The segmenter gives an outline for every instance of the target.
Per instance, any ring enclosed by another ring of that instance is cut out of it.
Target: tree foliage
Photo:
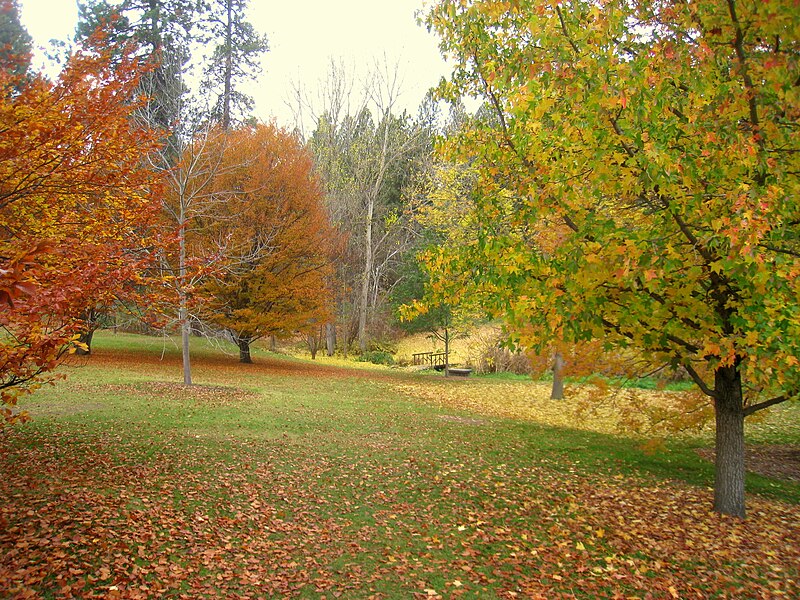
[[[167,139],[170,159],[174,161],[180,153],[180,141],[172,133],[182,116],[184,95],[187,91],[184,80],[189,59],[193,28],[203,4],[198,0],[123,0],[119,2],[109,2],[105,0],[86,0],[79,3],[79,19],[76,35],[77,40],[85,39],[99,28],[107,31],[111,41],[121,47],[132,45],[136,54],[154,66],[140,81],[140,90],[149,98],[139,112],[151,126],[162,129],[170,135]]]
[[[142,167],[142,156],[153,148],[153,133],[136,128],[130,118],[139,104],[130,100],[142,74],[138,61],[123,52],[112,65],[111,52],[97,50],[104,40],[94,39],[95,44],[74,55],[54,84],[39,76],[20,76],[13,67],[0,69],[0,289],[0,329],[0,398],[5,418],[10,419],[16,394],[50,374],[82,325],[81,315],[89,307],[109,302],[131,286],[143,281],[158,245],[158,235],[154,228],[158,183],[153,174]]]
[[[30,65],[32,44],[32,38],[22,25],[20,20],[18,0],[1,0],[0,5],[0,62],[6,70],[11,70],[14,75],[22,75],[26,73]]]
[[[339,278],[347,288],[339,295],[338,318],[345,331],[342,337],[346,348],[355,335],[362,353],[368,349],[370,339],[380,323],[390,319],[385,310],[387,297],[398,278],[397,269],[410,250],[413,237],[408,220],[406,190],[415,172],[430,151],[423,125],[405,114],[398,116],[394,112],[400,91],[397,71],[387,66],[376,67],[364,85],[364,93],[355,97],[350,92],[353,84],[343,70],[334,65],[326,89],[323,112],[316,120],[316,126],[309,143],[314,153],[316,166],[325,182],[328,205],[334,223],[348,234],[348,246],[339,267]]]
[[[205,75],[203,86],[204,92],[213,94],[217,97],[212,106],[212,115],[226,131],[231,125],[247,116],[253,106],[253,99],[239,89],[239,82],[255,79],[261,72],[260,58],[269,48],[266,36],[257,32],[251,23],[245,19],[245,13],[248,6],[248,0],[214,0],[209,6],[206,18],[209,25],[208,36],[218,41],[205,67]]]
[[[471,94],[485,99],[494,108],[495,122],[459,137],[450,147],[457,156],[474,161],[481,174],[477,213],[483,226],[475,241],[456,256],[441,260],[441,273],[470,273],[511,323],[532,333],[529,342],[540,347],[554,340],[602,339],[607,346],[630,346],[644,350],[655,360],[684,367],[717,408],[717,455],[716,510],[744,516],[743,418],[757,410],[795,397],[800,389],[800,237],[798,118],[800,114],[798,6],[779,0],[751,3],[711,0],[683,4],[639,1],[545,3],[537,0],[506,2],[462,2],[443,0],[430,11],[427,22],[442,37],[442,49],[456,61],[455,75],[443,88],[445,94]]]
[[[413,199],[409,208],[416,230],[414,250],[401,266],[400,277],[390,296],[401,319],[400,327],[407,332],[427,331],[433,339],[444,344],[446,359],[446,373],[449,366],[449,350],[451,341],[463,336],[479,322],[483,316],[479,299],[473,294],[442,294],[441,282],[435,264],[442,248],[458,247],[474,237],[477,227],[474,217],[472,197],[477,173],[468,166],[430,161],[415,175]]]
[[[296,137],[272,125],[240,128],[219,139],[221,143],[207,147],[207,152],[219,155],[222,166],[211,183],[212,189],[227,200],[216,205],[201,234],[209,242],[219,248],[223,257],[221,272],[203,287],[205,320],[229,333],[240,349],[240,360],[250,362],[249,346],[253,341],[268,335],[285,337],[299,331],[309,331],[329,318],[330,288],[332,284],[332,257],[337,250],[338,241],[324,206],[320,182],[314,174],[311,156]]]

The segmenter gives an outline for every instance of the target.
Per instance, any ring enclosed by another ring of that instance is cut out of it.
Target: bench
[[[448,368],[448,375],[458,377],[468,377],[472,372],[472,368]]]

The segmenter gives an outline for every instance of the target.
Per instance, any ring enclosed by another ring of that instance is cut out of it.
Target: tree
[[[250,344],[264,336],[286,337],[296,332],[308,332],[329,317],[329,282],[332,272],[332,256],[337,250],[337,240],[324,207],[320,184],[313,172],[311,156],[296,137],[272,125],[260,125],[231,131],[222,147],[208,147],[210,153],[220,152],[224,169],[215,176],[212,186],[216,193],[227,196],[227,202],[218,204],[202,234],[224,249],[223,270],[203,286],[205,319],[228,333],[240,349],[240,362],[251,363]]]
[[[106,0],[87,0],[79,3],[79,20],[76,33],[76,40],[85,39],[99,28],[107,31],[110,41],[120,47],[130,44],[134,45],[137,56],[153,65],[147,75],[141,79],[139,91],[147,96],[148,100],[139,112],[140,117],[144,117],[150,126],[161,129],[165,135],[165,153],[173,164],[181,153],[181,139],[177,127],[184,116],[186,87],[184,80],[190,56],[190,47],[194,24],[199,18],[203,4],[200,0],[125,0],[110,3]]]
[[[177,325],[181,334],[183,385],[192,385],[190,343],[193,324],[199,322],[199,316],[191,311],[196,303],[194,292],[219,265],[221,249],[208,242],[203,235],[205,221],[213,217],[216,205],[227,201],[227,197],[213,188],[214,179],[223,168],[221,161],[226,138],[225,133],[213,125],[199,123],[183,108],[179,131],[185,140],[181,144],[181,155],[173,166],[170,147],[162,145],[149,156],[152,169],[165,175],[166,188],[162,200],[163,216],[166,222],[177,229],[177,241],[172,253],[162,253],[162,269],[170,275],[174,304],[164,311],[174,310],[177,303]]]
[[[215,0],[211,3],[207,19],[210,25],[209,36],[220,40],[207,63],[203,85],[204,91],[217,94],[217,100],[212,109],[212,115],[221,125],[224,131],[231,127],[237,112],[244,117],[252,109],[253,99],[236,88],[240,80],[254,80],[261,72],[260,56],[269,49],[266,36],[257,33],[251,24],[244,19],[249,0]]]
[[[341,294],[340,306],[349,308],[343,320],[352,320],[361,352],[366,351],[369,343],[371,318],[383,302],[394,281],[393,271],[408,248],[411,239],[405,218],[403,190],[426,150],[422,128],[406,115],[398,116],[393,113],[400,91],[398,73],[387,66],[376,68],[363,83],[363,94],[352,94],[353,83],[341,67],[333,64],[330,75],[324,87],[323,110],[316,120],[316,128],[310,139],[317,167],[325,182],[327,198],[334,223],[348,234],[349,243],[339,279],[347,286],[347,293]],[[346,348],[351,337],[346,330],[344,344]]]
[[[139,105],[129,102],[142,74],[138,61],[123,52],[112,65],[110,51],[97,50],[105,41],[96,37],[91,45],[72,57],[54,84],[37,75],[22,76],[12,68],[0,70],[0,299],[5,304],[0,313],[0,402],[5,420],[11,420],[15,398],[48,378],[83,326],[82,315],[88,307],[108,302],[131,286],[144,283],[160,241],[156,226],[159,182],[154,173],[142,167],[142,157],[154,147],[155,134],[135,127],[130,117]]]
[[[5,70],[10,70],[13,75],[23,76],[29,69],[31,60],[32,38],[20,22],[18,0],[3,0],[0,4],[0,62]]]
[[[161,128],[165,135],[161,145],[147,156],[151,168],[165,176],[166,192],[162,198],[164,217],[176,229],[178,238],[174,253],[167,253],[162,256],[162,268],[169,276],[174,296],[173,306],[164,310],[174,310],[181,335],[183,382],[191,386],[190,334],[197,317],[191,311],[193,300],[192,293],[216,262],[217,252],[203,244],[190,247],[190,239],[199,219],[207,215],[211,205],[219,199],[207,191],[207,185],[219,164],[203,150],[211,139],[222,134],[209,123],[208,111],[199,108],[199,101],[188,93],[185,78],[190,66],[190,48],[197,23],[210,13],[210,7],[197,0],[125,0],[113,3],[102,0],[90,0],[81,6],[77,36],[79,40],[101,26],[110,28],[112,39],[122,44],[132,45],[136,54],[154,66],[150,75],[142,79],[138,93],[144,93],[148,99],[135,116],[148,126]]]
[[[411,186],[413,198],[408,207],[416,230],[414,249],[403,264],[399,281],[392,291],[391,298],[401,318],[401,328],[410,333],[425,331],[434,339],[443,343],[445,354],[445,376],[450,369],[450,345],[453,340],[466,336],[468,332],[480,319],[479,300],[473,295],[444,292],[438,281],[435,265],[441,249],[460,246],[474,234],[477,225],[472,216],[472,194],[474,190],[476,174],[469,166],[449,164],[432,160],[427,163],[425,168],[418,171]]]
[[[442,48],[455,62],[455,74],[442,90],[484,97],[495,110],[496,123],[475,129],[452,143],[454,154],[473,161],[481,174],[478,212],[484,225],[475,242],[441,270],[470,271],[473,280],[513,324],[537,332],[536,346],[598,338],[608,347],[634,347],[662,362],[685,369],[714,406],[716,423],[715,511],[744,517],[744,418],[758,411],[797,397],[800,387],[800,236],[798,117],[799,6],[777,0],[754,3],[714,0],[686,3],[631,1],[546,3],[536,0],[491,3],[442,0],[429,12],[427,23],[440,34]]]

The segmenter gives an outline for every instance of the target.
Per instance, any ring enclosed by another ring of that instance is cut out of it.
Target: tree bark
[[[564,365],[564,361],[563,356],[560,351],[556,351],[553,360],[553,381],[550,399],[555,400],[559,400],[563,399],[564,383],[563,377]]]
[[[96,329],[97,315],[94,308],[87,310],[82,317],[86,325],[86,329],[79,334],[78,342],[85,344],[86,348],[76,347],[76,354],[80,356],[91,355],[91,345],[94,333]]]
[[[449,351],[450,353],[449,346],[450,338],[449,331],[447,327],[445,327],[444,330],[445,359],[445,366],[444,371],[445,377],[449,377]]]
[[[189,318],[188,305],[188,298],[184,287],[187,274],[187,255],[185,234],[187,221],[183,197],[181,199],[179,211],[179,222],[180,228],[179,243],[179,321],[181,330],[182,346],[182,357],[183,377],[184,385],[192,386],[190,355],[190,347],[191,325]]]
[[[358,332],[359,346],[361,353],[366,352],[368,343],[367,336],[367,319],[369,299],[369,290],[373,265],[373,250],[372,241],[373,223],[375,202],[371,195],[368,200],[365,233],[365,260],[362,275],[362,283],[360,296]]]
[[[87,330],[83,332],[79,335],[78,342],[86,345],[85,349],[80,346],[76,347],[75,353],[80,356],[85,356],[91,354],[91,346],[93,335],[96,330],[92,327]]]
[[[720,513],[745,518],[745,463],[744,418],[741,375],[737,361],[733,366],[719,367],[715,373],[715,391],[717,395],[715,402],[716,442],[714,510]]]
[[[226,26],[225,49],[225,69],[223,98],[222,117],[222,127],[224,131],[229,131],[231,122],[230,113],[232,80],[232,49],[233,45],[232,32],[232,23],[233,19],[232,12],[232,0],[226,0],[226,9],[227,15]]]
[[[181,326],[182,356],[183,377],[184,385],[192,386],[190,356],[190,348],[191,326],[188,316],[188,312],[185,295],[181,294],[179,313],[179,319]]]
[[[253,363],[250,352],[250,338],[238,338],[237,342],[239,349],[239,359],[240,363],[251,364]]]
[[[369,292],[374,262],[373,231],[373,221],[375,217],[375,209],[381,190],[383,186],[387,168],[390,129],[389,110],[384,110],[382,123],[383,129],[383,137],[380,149],[379,163],[373,184],[367,193],[365,240],[365,261],[363,273],[359,319],[359,345],[362,353],[367,350],[367,319],[369,300]]]
[[[326,350],[329,357],[334,355],[336,346],[336,328],[334,323],[326,323]]]

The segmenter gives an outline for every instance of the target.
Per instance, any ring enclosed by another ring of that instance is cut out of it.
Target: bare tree
[[[326,183],[329,209],[333,222],[349,234],[350,243],[339,275],[347,289],[340,300],[340,317],[345,328],[343,339],[345,348],[355,332],[361,352],[366,351],[369,343],[370,318],[386,296],[386,288],[391,285],[392,266],[408,246],[408,229],[405,224],[401,187],[422,144],[419,127],[405,114],[396,114],[401,85],[398,68],[385,62],[378,64],[357,86],[340,63],[332,63],[328,78],[321,86],[316,101],[310,101],[301,90],[296,90],[296,114],[300,127],[310,115],[314,128],[309,140],[319,169]]]

